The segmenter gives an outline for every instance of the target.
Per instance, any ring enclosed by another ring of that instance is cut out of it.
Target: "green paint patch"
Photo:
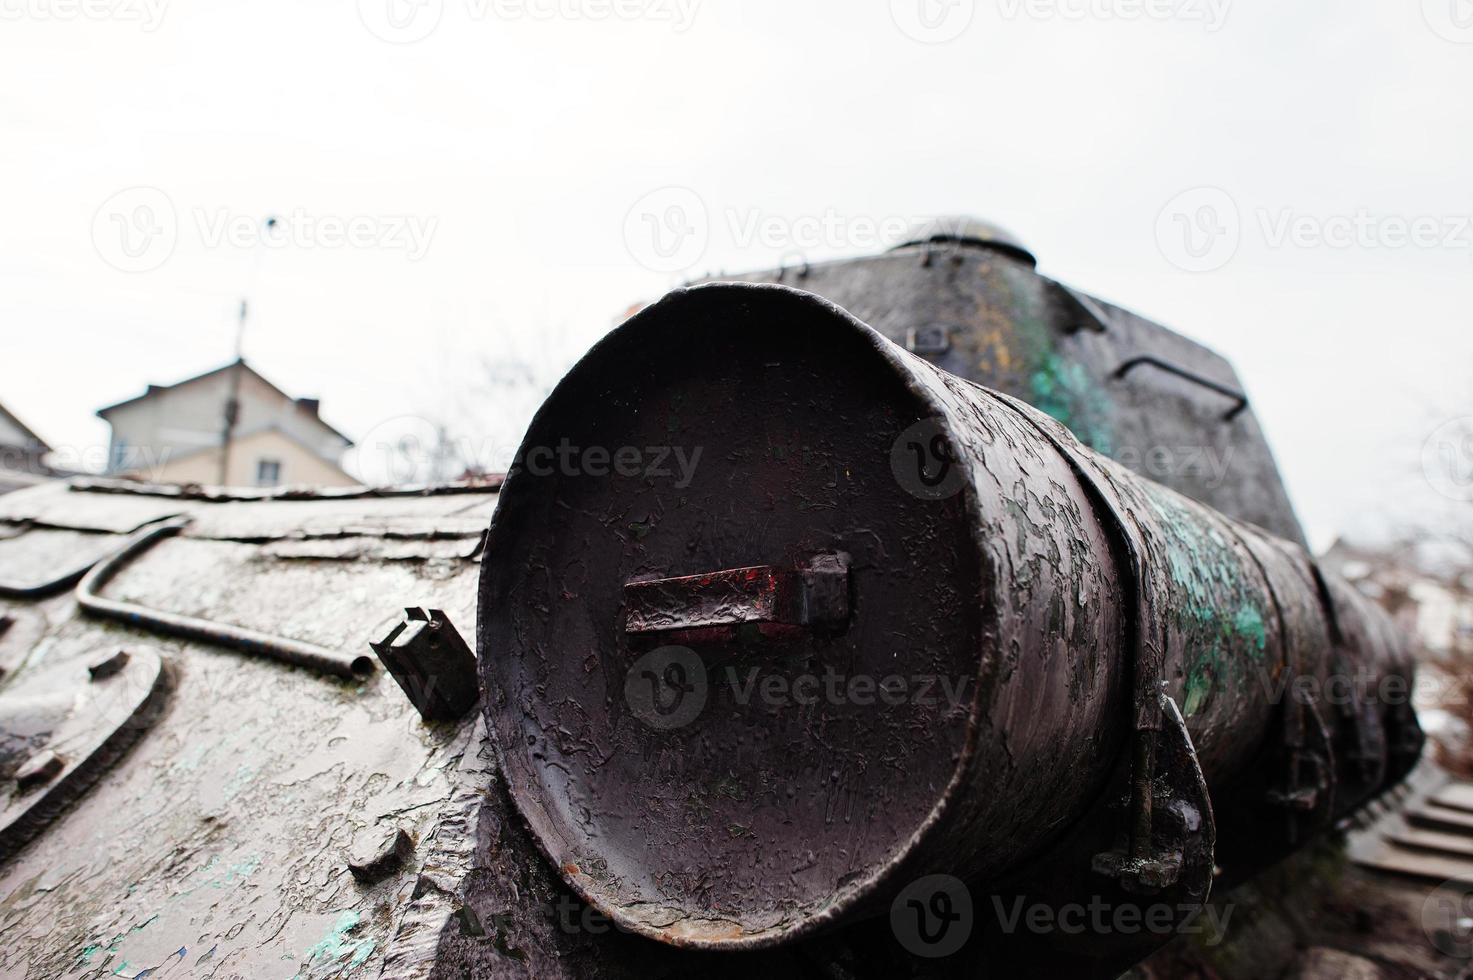
[[[355,910],[348,910],[341,913],[323,939],[306,950],[308,974],[330,967],[338,972],[354,970],[364,966],[376,947],[375,941],[370,939],[352,940],[348,935],[360,924],[361,914]],[[294,980],[304,976],[300,971]]]
[[[1266,648],[1266,631],[1262,613],[1254,606],[1245,604],[1238,611],[1235,617],[1234,624],[1238,633],[1252,642],[1258,651],[1263,652]]]
[[[1212,678],[1210,672],[1205,666],[1200,665],[1187,676],[1183,709],[1184,716],[1191,717],[1201,710],[1211,692],[1212,686]]]
[[[1146,496],[1161,528],[1166,561],[1170,572],[1169,607],[1185,660],[1186,678],[1181,711],[1189,718],[1209,708],[1215,690],[1244,691],[1262,671],[1268,645],[1261,583],[1255,567],[1239,546],[1235,547],[1230,535],[1172,493],[1160,488],[1146,487]]]
[[[1032,404],[1067,427],[1090,448],[1107,456],[1113,455],[1113,439],[1102,423],[1108,416],[1108,403],[1081,362],[1064,360],[1056,352],[1048,351],[1039,360],[1039,367],[1028,377]]]
[[[248,766],[242,765],[236,771],[232,778],[223,788],[223,795],[226,800],[232,800],[253,782],[254,771]]]

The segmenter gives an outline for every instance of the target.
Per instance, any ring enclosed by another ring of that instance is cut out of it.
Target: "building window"
[[[259,459],[257,465],[256,485],[264,487],[278,486],[281,482],[281,464],[279,460],[269,459]]]

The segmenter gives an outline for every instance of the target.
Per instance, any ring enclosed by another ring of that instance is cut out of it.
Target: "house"
[[[108,474],[166,483],[269,487],[284,485],[348,486],[358,483],[340,468],[340,460],[353,441],[321,419],[317,399],[290,397],[241,359],[170,386],[149,385],[144,394],[99,410],[97,414],[111,425]]]
[[[0,404],[0,494],[33,485],[56,475],[42,460],[52,450],[45,442]]]
[[[1457,537],[1450,534],[1443,542],[1431,538],[1404,540],[1380,546],[1358,545],[1339,538],[1322,559],[1323,564],[1357,586],[1364,593],[1382,605],[1407,635],[1415,637],[1423,650],[1437,658],[1455,657],[1462,663],[1473,657],[1473,572],[1468,572],[1466,548],[1456,546]],[[1442,552],[1451,547],[1452,562]]]

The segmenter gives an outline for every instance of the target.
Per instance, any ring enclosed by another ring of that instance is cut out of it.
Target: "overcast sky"
[[[514,447],[534,399],[487,399],[483,360],[531,359],[549,381],[628,308],[695,274],[878,251],[899,221],[937,213],[969,212],[1007,225],[1039,255],[1041,271],[1157,319],[1231,357],[1247,384],[1314,542],[1453,503],[1467,484],[1423,477],[1423,448],[1446,421],[1473,413],[1473,180],[1473,4],[1466,0],[613,0],[0,0],[0,330],[0,400],[55,446],[99,464],[108,433],[94,409],[228,360],[240,295],[253,297],[245,356],[292,394],[320,396],[327,420],[360,440],[404,416],[457,417],[485,447]],[[1428,459],[1469,452],[1443,429]],[[262,245],[266,215],[283,219]]]

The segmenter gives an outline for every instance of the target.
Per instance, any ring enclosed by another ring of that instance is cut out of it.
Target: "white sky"
[[[694,273],[762,267],[800,251],[815,259],[876,250],[867,222],[969,211],[1011,227],[1039,255],[1041,271],[1165,322],[1231,357],[1247,383],[1315,544],[1450,503],[1421,480],[1421,448],[1442,420],[1473,413],[1473,333],[1464,326],[1473,295],[1473,2],[1437,0],[618,0],[622,14],[595,20],[613,0],[84,0],[0,0],[0,400],[55,446],[82,454],[107,442],[96,408],[217,365],[231,355],[236,303],[248,287],[254,302],[245,355],[290,393],[322,397],[324,418],[358,439],[400,415],[450,416],[489,447],[514,446],[533,400],[497,401],[479,376],[481,358],[533,358],[555,377],[634,300],[652,299],[685,276],[641,266],[638,202],[694,201],[709,220]],[[1225,198],[1181,193],[1217,187],[1241,219],[1236,253],[1208,255],[1211,272],[1185,272],[1174,217]],[[175,239],[140,255],[146,271],[122,272],[121,225],[161,199]],[[1304,216],[1310,233],[1359,215],[1376,222],[1365,243],[1338,246],[1277,238],[1284,216]],[[268,213],[285,219],[294,241],[269,249],[214,237],[224,219],[244,222],[246,237]],[[311,223],[363,217],[372,244],[334,247]],[[1437,243],[1394,247],[1397,221],[1433,219]],[[825,216],[841,228],[834,241],[791,241]],[[399,218],[430,232],[422,255],[406,247]],[[400,45],[380,39],[395,23],[422,39]],[[779,233],[750,241],[744,230],[760,219]]]

